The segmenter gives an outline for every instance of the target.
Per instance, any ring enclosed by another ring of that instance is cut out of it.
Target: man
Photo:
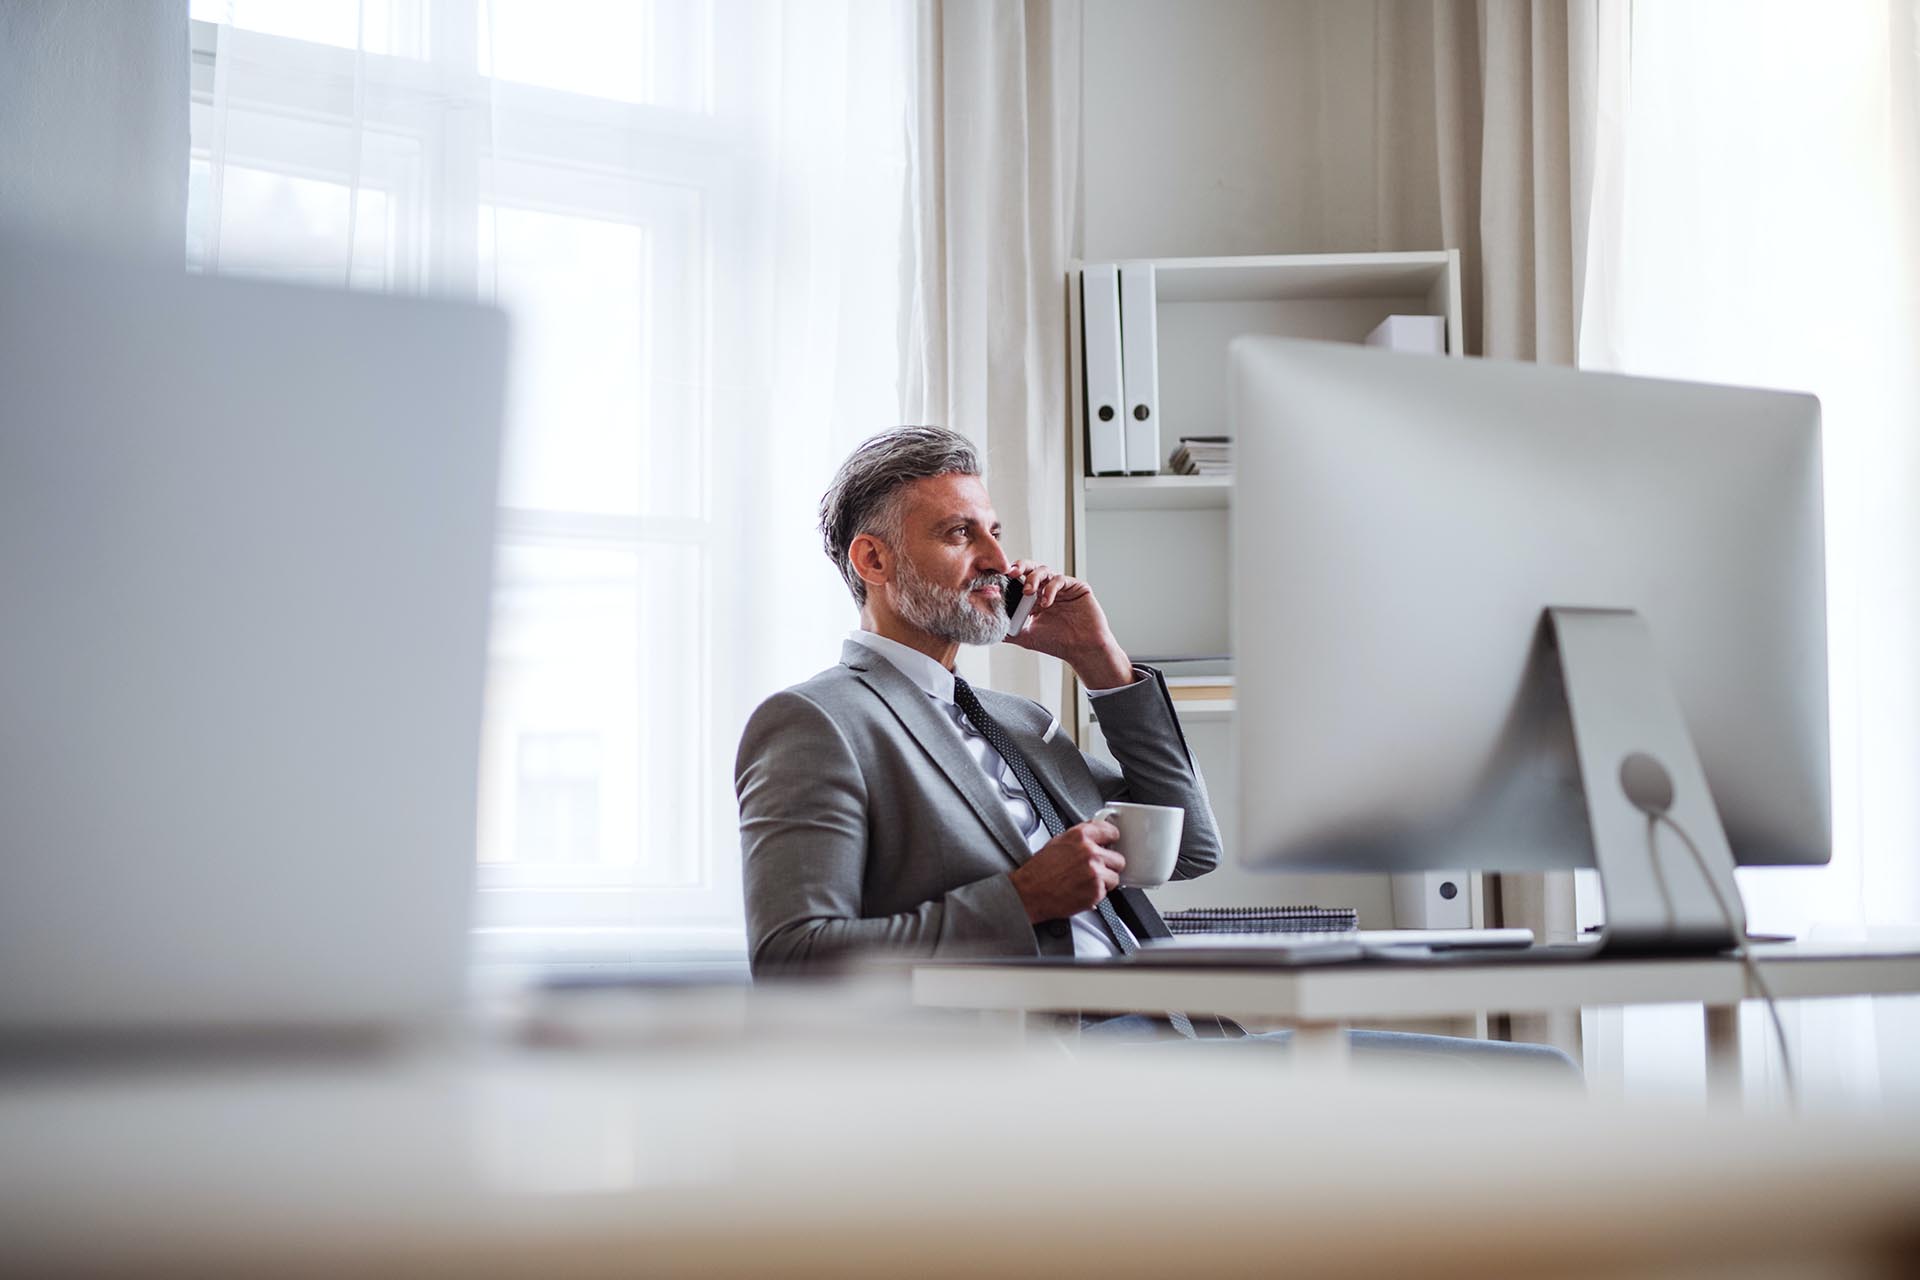
[[[846,640],[839,665],[764,701],[750,719],[735,759],[751,966],[756,976],[823,970],[860,953],[889,952],[922,956],[1106,956],[1137,949],[1139,936],[1164,934],[1165,926],[1139,890],[1118,888],[1117,829],[1087,816],[1116,799],[1182,807],[1186,814],[1175,879],[1213,870],[1221,854],[1214,815],[1159,672],[1130,662],[1087,583],[1005,554],[973,446],[956,432],[909,426],[867,440],[843,463],[820,507],[825,548],[860,607],[860,627]],[[1068,662],[1090,694],[1118,768],[1080,752],[1037,703],[971,686],[952,671],[958,646],[1003,640]],[[1354,1048],[1375,1059],[1515,1066],[1577,1077],[1577,1068],[1558,1050],[1379,1032],[1354,1032]],[[1099,1018],[1085,1024],[1097,1037],[1119,1040],[1220,1038],[1284,1048],[1285,1031],[1249,1037],[1231,1022],[1169,1015]],[[1037,600],[1021,632],[1010,637],[1002,588],[1015,577]]]
[[[1163,929],[1143,895],[1114,893],[1123,864],[1114,826],[1088,817],[1112,799],[1179,806],[1187,812],[1175,878],[1199,876],[1217,865],[1220,841],[1211,809],[1159,673],[1129,662],[1087,583],[1006,554],[973,446],[962,436],[939,428],[914,426],[869,439],[846,460],[821,504],[825,547],[862,611],[839,665],[762,703],[743,734],[736,763],[751,961],[755,974],[817,970],[853,954],[883,950],[926,956],[1109,955],[1134,948],[1137,934]],[[1105,738],[1120,767],[1083,755],[1042,708],[1025,699],[970,687],[952,671],[957,647],[1003,640],[1068,662],[1094,699]],[[1002,590],[1015,577],[1036,602],[1020,634],[1009,637]]]

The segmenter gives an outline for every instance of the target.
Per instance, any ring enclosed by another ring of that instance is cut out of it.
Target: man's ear
[[[862,533],[855,537],[849,547],[849,560],[856,574],[872,589],[890,581],[894,570],[894,555],[892,549],[872,534]]]

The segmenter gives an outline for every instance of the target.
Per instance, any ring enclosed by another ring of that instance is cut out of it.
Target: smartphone
[[[1023,582],[1018,577],[1009,577],[1004,590],[1004,605],[1009,618],[1008,637],[1020,632],[1033,608],[1035,597],[1025,592]]]

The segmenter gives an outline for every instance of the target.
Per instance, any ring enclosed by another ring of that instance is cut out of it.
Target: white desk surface
[[[899,987],[881,1008],[831,987],[777,1000],[758,992],[600,1002],[599,1035],[632,1033],[639,1047],[533,1051],[484,1041],[408,1054],[308,1059],[0,1062],[0,1274],[138,1274],[142,1276],[796,1274],[883,1276],[1266,1274],[1640,1274],[1649,1268],[1838,1267],[1850,1274],[1892,1274],[1920,1248],[1920,1112],[1793,1119],[1706,1107],[1628,1107],[1512,1082],[1322,1075],[1260,1055],[1065,1052],[1053,1041],[1020,1046],[944,1018],[907,1036]]]
[[[1532,963],[1515,960],[1417,965],[1383,962],[1285,967],[1146,967],[1123,963],[1099,964],[1008,961],[920,963],[913,969],[913,998],[923,1006],[1020,1012],[1090,1010],[1150,1012],[1172,1008],[1237,1017],[1265,1017],[1317,1022],[1433,1017],[1481,1012],[1535,1012],[1610,1005],[1677,1003],[1731,1005],[1759,995],[1739,961],[1729,956],[1681,959],[1603,959]],[[1779,999],[1920,993],[1920,951],[1802,943],[1756,944],[1753,953],[1768,984]]]
[[[1329,1078],[1230,1055],[1092,1053],[952,1042],[920,1046],[874,1042],[862,1048],[740,1043],[629,1051],[470,1050],[382,1060],[0,1071],[0,1273],[171,1276],[776,1274],[866,1276],[1330,1274],[1349,1276],[1695,1273],[1740,1263],[1895,1275],[1920,1250],[1920,1115],[1793,1119],[1704,1108],[1630,1108],[1516,1088]],[[1128,1115],[1165,1108],[1182,1123],[1128,1123]]]

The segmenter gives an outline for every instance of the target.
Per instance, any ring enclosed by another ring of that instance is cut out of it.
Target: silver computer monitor
[[[1831,851],[1819,403],[1805,395],[1624,377],[1523,364],[1401,355],[1354,346],[1247,337],[1231,346],[1231,419],[1237,454],[1232,557],[1242,862],[1270,870],[1543,869],[1600,866],[1610,917],[1637,897],[1656,935],[1694,914],[1709,942],[1721,914],[1697,891],[1708,874],[1732,894],[1731,864],[1824,863]]]
[[[48,1034],[387,1033],[441,1017],[463,998],[506,339],[505,316],[487,307],[214,278],[0,242],[0,1046]]]

